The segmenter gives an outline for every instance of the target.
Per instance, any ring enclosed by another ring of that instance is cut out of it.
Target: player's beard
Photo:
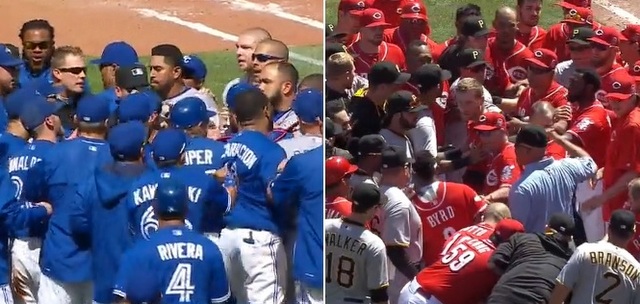
[[[283,102],[283,96],[280,94],[274,94],[273,96],[269,96],[269,101],[271,105],[272,108],[275,108]]]

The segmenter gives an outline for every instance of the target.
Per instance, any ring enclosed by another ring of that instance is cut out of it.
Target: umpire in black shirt
[[[556,278],[559,273],[573,253],[570,248],[570,244],[575,227],[572,217],[565,214],[558,213],[551,216],[547,225],[546,233],[521,233],[514,235],[506,242],[501,243],[490,258],[489,267],[501,277],[493,289],[485,304],[532,304],[547,303],[554,287]]]
[[[361,137],[368,134],[377,134],[381,129],[382,119],[385,115],[384,105],[388,97],[401,88],[410,78],[410,74],[401,72],[398,66],[393,63],[386,61],[382,61],[373,65],[368,74],[369,88],[366,90],[361,90],[357,92],[352,96],[348,111],[351,113],[352,133],[352,137]]]

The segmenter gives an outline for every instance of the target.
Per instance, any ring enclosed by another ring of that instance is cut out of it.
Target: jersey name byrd
[[[156,246],[160,257],[163,261],[175,259],[188,259],[203,260],[203,249],[202,245],[186,242],[179,242],[175,243],[160,244]]]
[[[453,207],[449,206],[445,207],[447,208],[441,209],[430,215],[426,217],[430,227],[433,228],[446,222],[454,218],[455,217],[455,213]]]
[[[345,250],[352,252],[359,255],[363,254],[367,248],[367,244],[360,242],[360,240],[350,237],[341,235],[334,233],[330,233],[326,235],[326,245],[344,249]]]

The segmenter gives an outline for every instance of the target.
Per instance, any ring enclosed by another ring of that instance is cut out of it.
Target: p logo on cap
[[[476,59],[477,59],[480,54],[478,51],[473,51],[472,54],[475,60]]]
[[[484,20],[480,19],[482,20],[478,20],[478,25],[482,28],[484,29],[485,27]]]

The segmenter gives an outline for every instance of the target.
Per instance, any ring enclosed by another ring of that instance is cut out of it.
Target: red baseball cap
[[[514,219],[503,219],[495,226],[494,234],[499,237],[503,241],[508,239],[516,233],[521,233],[526,232],[522,223]]]
[[[630,41],[636,43],[640,43],[640,25],[629,24],[621,31],[621,35],[628,39]]]
[[[608,93],[605,95],[605,99],[610,102],[618,102],[627,100],[633,96],[636,92],[636,88],[635,79],[631,76],[626,73],[620,73],[615,76],[614,80],[609,87],[602,88]]]
[[[350,13],[364,10],[364,9],[372,7],[372,1],[370,0],[341,0],[339,3],[338,10],[341,11],[349,11]]]
[[[356,15],[360,17],[360,23],[362,27],[374,27],[383,26],[388,27],[392,25],[386,22],[384,14],[381,10],[373,8],[368,8],[357,12]]]
[[[345,158],[341,156],[332,156],[325,161],[325,185],[333,185],[337,183],[345,177],[350,174],[352,174],[358,170],[357,166],[352,164]]]
[[[480,116],[479,122],[472,128],[475,130],[480,131],[484,131],[505,130],[506,128],[506,121],[505,117],[501,114],[496,112],[488,112]]]
[[[640,80],[640,60],[638,61],[637,61],[632,65],[630,65],[628,69],[630,76],[631,76],[636,80],[634,81],[639,82]]]
[[[428,13],[426,7],[422,1],[408,1],[404,2],[400,9],[401,15],[400,13],[400,18],[407,19],[411,19],[428,20]]]
[[[565,15],[563,20],[560,22],[566,23],[570,23],[579,25],[590,24],[593,22],[593,13],[591,9],[582,7],[573,6],[569,8],[563,5],[559,5],[569,10]]]
[[[533,51],[534,56],[530,58],[524,59],[529,63],[538,67],[546,69],[554,69],[558,63],[558,59],[556,54],[552,51],[544,48],[540,48]]]
[[[616,28],[608,26],[603,26],[593,32],[597,35],[588,39],[588,40],[594,43],[605,46],[618,46],[620,41],[625,41],[628,39],[621,34]]]

